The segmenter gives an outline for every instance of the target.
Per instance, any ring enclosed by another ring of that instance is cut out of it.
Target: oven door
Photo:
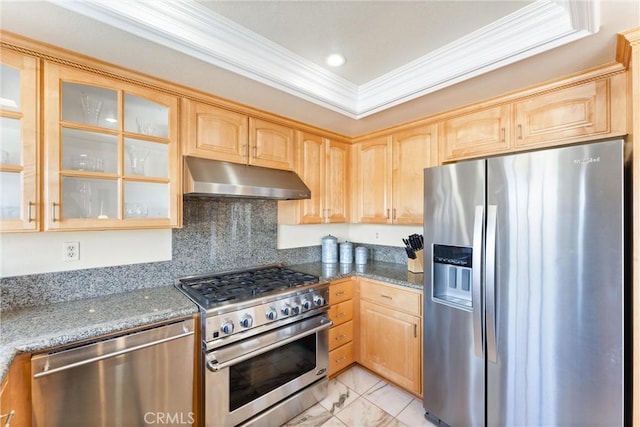
[[[205,355],[205,421],[207,426],[234,426],[256,415],[310,385],[326,377],[328,366],[328,330],[333,323],[323,314],[287,325],[273,331],[242,340],[210,352]]]

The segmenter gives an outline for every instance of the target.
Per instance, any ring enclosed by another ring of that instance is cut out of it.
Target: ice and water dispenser
[[[467,310],[472,310],[472,248],[468,247],[433,244],[433,297],[434,301],[455,307]]]

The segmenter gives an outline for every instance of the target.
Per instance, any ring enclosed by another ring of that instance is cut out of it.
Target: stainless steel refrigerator
[[[458,163],[425,169],[424,228],[425,257],[424,292],[423,405],[427,419],[453,426],[622,426],[625,420],[625,340],[624,142],[620,139]]]

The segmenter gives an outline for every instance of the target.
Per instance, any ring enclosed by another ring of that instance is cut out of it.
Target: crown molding
[[[54,4],[234,73],[277,89],[355,119],[362,118],[402,103],[573,41],[597,32],[600,24],[599,0],[539,0],[497,21],[369,82],[359,86],[329,71],[193,1],[82,1],[50,0]]]

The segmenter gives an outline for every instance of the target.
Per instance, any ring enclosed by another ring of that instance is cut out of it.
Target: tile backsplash
[[[149,288],[172,284],[177,277],[274,263],[296,264],[321,261],[321,243],[316,246],[277,250],[277,202],[270,200],[232,199],[184,199],[184,228],[172,230],[172,260],[168,261],[19,276],[0,279],[0,310],[87,298],[144,288]],[[407,263],[401,249],[383,246],[368,245],[371,260]]]

